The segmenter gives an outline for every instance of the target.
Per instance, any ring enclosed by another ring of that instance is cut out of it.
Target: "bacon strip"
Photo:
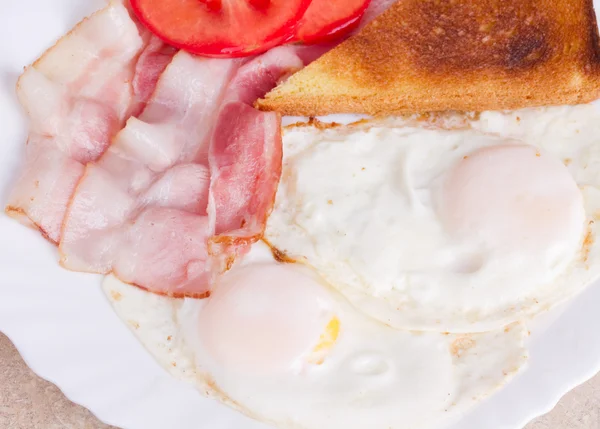
[[[216,127],[210,151],[211,184],[210,189],[209,212],[215,223],[214,232],[217,237],[231,236],[255,239],[261,236],[275,198],[275,194],[281,173],[282,149],[281,143],[280,118],[277,114],[261,112],[243,103],[233,102],[223,106],[219,121]]]
[[[159,79],[161,75],[172,60],[177,51],[177,49],[165,44],[162,40],[151,34],[146,46],[142,52],[136,64],[135,71],[135,75],[132,83],[133,87],[134,105],[132,108],[132,116],[138,116],[143,110],[154,92]]]
[[[238,101],[250,105],[256,100],[261,97],[273,88],[283,79],[304,67],[304,61],[299,57],[298,53],[301,48],[289,46],[283,46],[274,48],[262,55],[248,62],[242,66],[230,84],[228,90],[227,101]]]
[[[112,271],[123,280],[147,289],[172,296],[204,296],[208,289],[213,271],[208,259],[207,239],[212,233],[206,213],[209,189],[208,149],[214,121],[228,84],[239,64],[236,60],[204,59],[179,51],[160,78],[156,90],[139,118],[130,118],[125,128],[115,137],[113,145],[97,163],[88,166],[70,205],[65,221],[63,238],[59,247],[62,265],[73,270],[107,273]],[[90,245],[90,241],[97,241],[98,245]]]
[[[206,297],[215,276],[226,270],[233,259],[261,236],[274,199],[281,168],[280,118],[276,114],[256,111],[251,104],[282,80],[322,52],[323,48],[280,47],[252,60],[202,59],[170,48],[138,26],[121,3],[114,3],[83,22],[24,73],[19,83],[19,98],[31,117],[31,133],[27,149],[27,165],[6,211],[30,220],[53,242],[58,242],[62,266],[72,270],[99,273],[114,273],[125,281],[157,293],[173,296]]]
[[[208,218],[176,209],[152,207],[142,212],[134,221],[126,225],[123,240],[118,248],[113,269],[115,275],[124,281],[160,294],[176,297],[184,296],[197,298],[206,297],[214,275],[209,259],[207,245],[209,235]]]
[[[83,164],[97,159],[109,145],[112,137],[123,125],[130,112],[132,97],[131,81],[134,75],[134,65],[143,46],[143,41],[126,8],[120,2],[111,4],[83,21],[26,70],[19,80],[17,90],[18,97],[30,118],[30,133],[24,169],[9,200],[6,212],[38,227],[50,241],[58,242],[67,202],[83,171]]]
[[[13,189],[9,202],[6,208],[7,214],[19,220],[26,225],[39,229],[43,236],[55,243],[60,235],[60,228],[66,207],[78,181],[83,174],[84,168],[82,164],[70,158],[60,151],[54,148],[52,139],[38,134],[32,134],[28,141],[26,149],[26,162],[20,178]]]
[[[238,66],[238,62],[233,60],[202,59],[180,51],[166,69],[159,81],[155,92],[140,116],[130,118],[126,126],[115,138],[113,143],[97,164],[109,171],[131,192],[136,194],[146,189],[160,174],[176,164],[194,162],[206,163],[213,123],[227,85]]]
[[[315,58],[324,49],[320,47],[283,46],[275,48],[245,64],[238,72],[231,83],[216,126],[210,150],[211,186],[209,204],[209,214],[214,224],[215,237],[211,240],[214,245],[219,244],[234,247],[230,251],[240,254],[248,244],[260,238],[273,205],[275,194],[281,171],[282,152],[279,115],[261,112],[250,107],[256,99],[261,97],[280,82]],[[214,253],[227,251],[223,246],[213,246]]]
[[[155,292],[172,296],[203,296],[208,293],[214,277],[226,269],[233,258],[247,249],[249,243],[260,238],[273,203],[281,169],[282,148],[278,114],[257,111],[249,105],[287,74],[304,65],[295,48],[279,48],[263,56],[242,64],[239,60],[203,59],[179,52],[160,77],[156,91],[139,117],[130,119],[101,159],[87,168],[75,194],[65,221],[63,240],[60,244],[61,262],[68,269],[107,273],[111,271],[125,281]]]
[[[114,250],[121,243],[124,230],[124,225],[137,209],[137,200],[120,187],[111,174],[103,169],[93,164],[89,164],[85,169],[85,173],[78,185],[70,204],[66,215],[64,228],[59,248],[61,255],[61,264],[70,270],[104,274],[110,272],[115,261],[116,256]]]

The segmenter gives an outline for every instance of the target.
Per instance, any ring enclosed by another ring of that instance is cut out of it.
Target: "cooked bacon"
[[[126,126],[115,138],[111,147],[97,163],[89,166],[75,193],[65,220],[63,238],[60,244],[63,266],[77,271],[113,272],[123,280],[150,290],[175,296],[203,296],[209,288],[211,272],[207,247],[208,237],[212,235],[206,215],[209,189],[208,148],[215,118],[229,82],[239,63],[235,60],[205,59],[179,52],[161,75],[155,91],[139,118],[130,118]],[[91,236],[101,245],[89,245]]]
[[[129,119],[125,128],[116,136],[112,145],[97,163],[88,166],[74,196],[65,220],[63,238],[60,245],[63,265],[69,269],[107,273],[112,271],[123,280],[155,292],[175,296],[203,296],[209,291],[213,276],[225,270],[233,257],[246,249],[248,243],[260,238],[274,199],[281,168],[281,146],[280,121],[277,114],[260,112],[248,105],[260,95],[255,88],[268,91],[283,75],[303,65],[295,48],[285,48],[247,62],[240,68],[240,60],[202,59],[180,51],[161,75],[155,92],[139,117]],[[208,249],[209,242],[225,245]]]
[[[108,146],[111,138],[122,126],[130,111],[132,96],[131,80],[133,79],[135,62],[143,47],[143,42],[135,25],[124,6],[119,3],[113,3],[83,21],[24,72],[17,85],[17,93],[21,102],[31,119],[30,132],[53,137],[54,146],[78,162],[85,163],[96,160]]]
[[[114,274],[124,281],[161,294],[176,297],[203,297],[207,295],[213,274],[208,256],[207,245],[209,235],[208,218],[179,210],[167,208],[150,208],[124,227],[123,239],[118,248],[113,267]]]
[[[136,64],[133,82],[134,105],[132,109],[132,116],[138,116],[143,110],[154,91],[161,75],[172,60],[178,50],[166,44],[160,39],[153,35],[149,35],[149,39]]]
[[[245,63],[240,69],[229,86],[227,101],[240,101],[250,105],[288,77],[319,57],[328,50],[335,46],[333,43],[326,44],[305,46],[299,45],[289,45],[277,47]]]
[[[103,169],[93,164],[88,164],[83,177],[79,183],[67,211],[63,232],[59,248],[61,255],[61,265],[72,270],[97,273],[109,273],[115,261],[115,251],[122,239],[123,225],[137,210],[137,200],[123,190],[110,174]]]
[[[210,175],[209,170],[205,165],[193,164],[179,164],[166,171],[159,179],[154,182],[146,192],[141,195],[140,203],[145,206],[169,207],[179,209],[191,213],[201,215],[207,215],[207,210],[209,194]]]
[[[206,297],[215,276],[227,269],[232,261],[262,235],[274,199],[281,168],[282,153],[279,115],[257,111],[250,106],[255,100],[327,48],[283,46],[251,60],[202,59],[170,48],[138,27],[124,6],[116,2],[85,21],[28,70],[20,80],[19,96],[32,121],[26,168],[8,211],[25,215],[59,246],[62,266],[77,271],[115,274],[123,280],[156,293],[172,296]]]
[[[162,199],[152,200],[147,198],[137,199],[122,189],[109,173],[93,164],[89,164],[76,192],[76,196],[71,204],[67,215],[68,225],[64,232],[60,247],[62,256],[60,264],[72,270],[98,273],[113,272],[123,280],[147,289],[172,296],[203,296],[206,292],[211,271],[205,262],[208,258],[207,243],[209,233],[207,217],[176,208],[161,207],[161,203],[177,198],[177,193],[167,195]],[[182,166],[173,168],[167,181],[179,180],[191,174],[190,179],[196,177],[200,170]],[[194,182],[188,182],[191,187],[199,186]],[[150,193],[156,195],[151,187]],[[155,184],[160,184],[164,177]]]
[[[298,55],[298,48],[290,46],[283,46],[274,48],[262,55],[244,64],[236,74],[229,86],[228,92],[227,101],[240,101],[250,105],[256,100],[261,97],[277,85],[282,79],[303,68],[304,63]]]
[[[83,21],[51,48],[23,73],[17,85],[17,93],[20,101],[30,117],[30,133],[24,169],[9,199],[7,210],[8,214],[17,214],[37,226],[48,239],[56,243],[60,237],[61,226],[68,201],[83,171],[83,164],[98,159],[109,145],[112,137],[123,125],[130,112],[132,101],[131,83],[136,59],[143,47],[143,41],[126,8],[120,3],[115,2]]]
[[[160,173],[179,163],[199,162],[207,165],[208,149],[213,123],[227,85],[238,65],[236,60],[206,59],[192,56],[182,51],[176,55],[159,80],[156,90],[142,114],[137,118],[130,118],[126,126],[115,138],[113,143],[97,164],[109,171],[131,192],[137,194],[147,189]]]
[[[53,148],[51,139],[33,134],[29,139],[26,149],[26,157],[27,161],[12,193],[6,212],[26,224],[37,228],[48,240],[56,242],[60,234],[60,229],[66,207],[77,183],[82,175],[84,169],[83,165],[67,156],[59,150]]]
[[[222,109],[220,118],[215,130],[209,156],[211,175],[209,213],[215,222],[214,233],[223,240],[225,236],[240,237],[247,239],[258,238],[263,232],[267,217],[272,207],[281,172],[282,152],[279,114],[261,112],[243,103],[233,102],[225,105]]]
[[[226,252],[237,254],[243,253],[250,244],[260,238],[273,205],[281,170],[282,151],[280,129],[280,118],[275,114],[266,114],[249,107],[256,99],[261,97],[280,82],[324,52],[325,48],[321,46],[284,46],[275,48],[243,65],[230,84],[214,133],[210,151],[211,185],[209,203],[209,214],[216,235],[211,239],[211,253],[216,254]]]

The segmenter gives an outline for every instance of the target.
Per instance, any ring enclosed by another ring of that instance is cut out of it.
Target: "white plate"
[[[5,216],[0,216],[0,329],[11,338],[30,367],[41,376],[57,384],[70,399],[88,408],[105,422],[129,429],[257,429],[266,427],[199,395],[190,387],[173,379],[158,366],[113,312],[100,289],[100,277],[68,272],[58,267],[56,250],[36,233],[21,226]],[[596,284],[566,306],[543,317],[534,330],[530,342],[531,358],[528,370],[502,390],[462,419],[453,429],[518,429],[535,417],[551,409],[563,394],[600,371],[600,341],[596,332],[600,322],[600,284]],[[0,146],[0,201],[3,205],[22,158],[26,133],[26,122],[14,94],[15,82],[23,67],[31,62],[82,17],[103,5],[102,0],[0,0],[0,131],[2,138]]]

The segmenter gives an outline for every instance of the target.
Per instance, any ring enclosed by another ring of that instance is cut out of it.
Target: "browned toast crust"
[[[474,111],[514,109],[533,106],[584,103],[600,98],[600,42],[592,0],[401,0],[360,32],[293,76],[256,103],[260,109],[276,110],[284,114],[310,116],[345,112],[377,115],[445,110]]]

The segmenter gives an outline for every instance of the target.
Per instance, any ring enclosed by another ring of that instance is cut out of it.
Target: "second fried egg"
[[[449,130],[383,121],[342,128],[288,127],[284,136],[284,166],[275,207],[267,225],[266,238],[277,249],[293,260],[311,265],[358,308],[385,323],[398,328],[455,332],[472,332],[497,328],[548,308],[581,290],[600,274],[600,247],[595,243],[597,217],[600,212],[600,113],[593,105],[536,109],[512,113],[485,113],[466,128]]]

